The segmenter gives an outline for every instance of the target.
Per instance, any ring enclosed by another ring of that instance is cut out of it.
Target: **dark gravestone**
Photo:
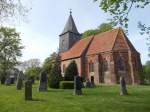
[[[91,81],[90,83],[89,78],[86,82],[86,88],[91,88]]]
[[[40,75],[40,80],[39,91],[47,91],[47,75],[46,71],[42,71]]]
[[[5,76],[1,76],[1,84],[5,84],[5,80],[6,80]]]
[[[127,94],[126,84],[125,80],[123,76],[120,76],[120,95],[127,95],[128,93]]]
[[[32,100],[32,82],[29,80],[28,79],[25,83],[25,100]]]
[[[95,86],[94,81],[94,76],[91,76],[91,88],[93,88]]]
[[[17,83],[16,84],[17,90],[21,90],[23,86],[23,72],[22,71],[20,72],[19,73],[17,77]]]
[[[82,95],[82,84],[81,77],[79,76],[75,76],[74,79],[74,95]]]

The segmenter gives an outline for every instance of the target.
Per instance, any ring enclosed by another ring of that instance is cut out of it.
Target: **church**
[[[71,13],[70,14],[68,19],[63,32],[58,36],[60,36],[59,41],[59,49],[61,60],[61,70],[63,75],[65,72],[66,67],[70,64],[70,62],[74,60],[76,63],[78,68],[78,72],[80,76],[85,78],[87,80],[92,82],[92,81],[97,85],[102,83],[107,84],[115,84],[119,83],[119,81],[120,75],[124,75],[127,84],[140,84],[140,71],[142,70],[142,66],[140,57],[140,53],[136,50],[121,28],[119,28],[108,31],[91,36],[82,39],[81,36],[82,36],[78,31]]]

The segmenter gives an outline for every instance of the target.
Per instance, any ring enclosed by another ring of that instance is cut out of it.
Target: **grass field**
[[[15,87],[15,85],[10,86],[0,85],[0,112],[150,112],[150,86],[128,86],[128,90],[129,94],[128,96],[120,96],[119,93],[119,86],[101,86],[91,89],[83,89],[84,96],[73,96],[73,90],[61,90],[49,89],[48,92],[37,92],[37,84],[33,86],[33,101],[25,101],[24,98],[24,90],[17,91]]]

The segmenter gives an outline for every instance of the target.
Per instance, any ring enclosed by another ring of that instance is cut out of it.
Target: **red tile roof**
[[[96,54],[102,52],[110,51],[112,50],[116,39],[119,31],[123,31],[119,28],[117,29],[113,29],[113,30],[98,34],[97,35],[88,37],[89,38],[82,39],[75,43],[75,45],[67,51],[63,53],[61,53],[61,60],[71,59],[72,58],[76,58],[81,56],[85,50],[86,48],[87,50],[86,55]]]
[[[115,29],[110,31],[109,31],[95,35],[93,40],[90,45],[87,52],[87,55],[101,53],[99,52],[104,52],[112,50],[113,47],[118,33],[119,31],[119,29]]]
[[[74,46],[67,51],[60,54],[61,58],[61,60],[63,60],[73,58],[80,57],[89,44],[92,39],[93,36],[91,36],[88,38],[82,39],[75,43],[75,45],[72,45]]]

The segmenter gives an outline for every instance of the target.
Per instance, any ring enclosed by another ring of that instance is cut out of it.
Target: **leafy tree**
[[[135,9],[141,9],[145,8],[145,7],[150,5],[150,0],[93,0],[99,2],[100,5],[99,6],[104,12],[108,13],[113,17],[109,19],[109,20],[114,23],[115,26],[120,26],[126,29],[127,31],[129,21],[130,19],[128,15],[130,14],[128,13],[130,13],[134,14],[130,11],[134,8]],[[138,27],[139,27],[141,32],[139,33],[144,34],[145,34],[149,37],[147,37],[149,48],[150,50],[150,26],[148,26],[145,24],[141,22],[138,22]],[[141,21],[140,19],[139,21]]]
[[[46,58],[43,65],[43,69],[47,71],[49,74],[51,70],[53,65],[54,65],[54,63],[58,54],[55,52],[54,52],[49,56],[51,57]]]
[[[82,35],[82,38],[85,38],[92,35],[96,35],[96,34],[100,33],[113,29],[113,24],[111,23],[103,23],[99,26],[98,27],[98,28],[85,31]]]
[[[61,80],[62,79],[61,74],[60,60],[60,56],[59,58],[58,54],[55,60],[54,65],[53,65],[51,70],[49,74],[48,83],[50,88],[59,88],[59,83]]]
[[[33,67],[26,69],[25,74],[25,75],[29,77],[35,77],[33,78],[39,77],[41,70],[41,68],[39,67]]]
[[[22,0],[0,0],[0,22],[3,23],[1,22],[5,21],[9,19],[12,19],[12,17],[15,17],[19,16],[22,17],[20,16],[24,17],[27,13],[29,10],[30,9],[28,9],[22,4]]]
[[[68,66],[65,71],[64,80],[69,81],[73,81],[74,80],[74,76],[78,75],[78,70],[77,65],[75,61],[72,61]]]
[[[150,84],[150,61],[147,61],[145,65],[143,67],[144,77],[144,81],[146,84]]]
[[[19,35],[14,28],[2,27],[0,29],[0,34],[1,32],[0,37],[0,60],[1,76],[1,83],[4,83],[5,79],[6,74],[7,76],[7,71],[9,71],[9,70],[14,68],[18,63],[18,60],[17,59],[22,56],[21,49],[22,51],[23,47],[21,44],[21,40]]]
[[[111,23],[102,23],[98,28],[100,33],[101,32],[105,32],[110,30],[113,29],[113,24]]]

